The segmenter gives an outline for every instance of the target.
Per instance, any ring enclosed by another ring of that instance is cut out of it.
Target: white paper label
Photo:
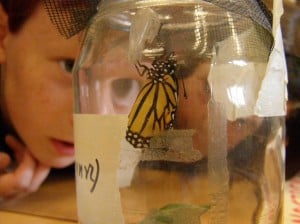
[[[120,157],[120,143],[124,138],[127,125],[127,115],[83,115],[75,114],[74,118],[75,150],[76,185],[78,214],[80,223],[87,224],[112,223],[116,223],[120,224],[124,223],[121,204],[118,180],[118,172]]]

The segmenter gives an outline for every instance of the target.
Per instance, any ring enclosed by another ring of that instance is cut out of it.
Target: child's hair
[[[18,31],[31,14],[32,14],[39,3],[43,1],[40,0],[0,0],[0,2],[2,5],[8,16],[9,31],[14,33]]]

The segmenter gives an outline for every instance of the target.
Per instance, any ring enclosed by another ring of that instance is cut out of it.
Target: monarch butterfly
[[[147,81],[139,93],[129,115],[128,126],[126,133],[126,140],[136,148],[142,148],[149,147],[150,139],[162,131],[173,127],[175,118],[175,114],[177,106],[178,86],[176,75],[175,76],[177,63],[174,53],[172,53],[167,56],[156,57],[149,68],[147,66],[138,62],[135,66],[140,76],[146,75]]]

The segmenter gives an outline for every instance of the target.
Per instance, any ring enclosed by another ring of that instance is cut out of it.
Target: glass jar
[[[284,132],[284,101],[283,93],[274,101],[270,89],[284,90],[284,81],[275,86],[268,65],[274,39],[272,35],[267,10],[262,10],[256,1],[230,3],[226,1],[182,0],[105,0],[100,3],[97,15],[92,20],[85,37],[81,53],[75,65],[74,73],[75,93],[75,116],[76,180],[78,211],[80,223],[121,223],[158,224],[162,223],[185,224],[226,224],[272,224],[279,223],[282,200]],[[248,9],[253,5],[253,12]]]

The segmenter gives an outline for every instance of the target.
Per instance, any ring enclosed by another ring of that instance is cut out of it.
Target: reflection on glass
[[[256,23],[250,18],[204,1],[194,1],[188,4],[176,1],[166,4],[155,1],[139,1],[139,5],[130,1],[111,8],[105,8],[105,4],[96,16],[87,33],[82,53],[76,64],[75,73],[76,123],[84,122],[87,117],[100,124],[95,127],[83,129],[75,126],[76,141],[83,141],[87,133],[98,133],[99,141],[93,154],[101,159],[111,156],[117,164],[114,168],[103,164],[103,179],[99,187],[99,193],[116,188],[113,195],[102,194],[102,198],[91,195],[92,203],[97,204],[104,200],[108,203],[102,205],[101,209],[114,205],[122,211],[101,213],[102,220],[106,218],[118,217],[126,223],[154,224],[158,223],[247,224],[253,223],[274,224],[278,223],[281,207],[283,172],[281,152],[284,144],[284,117],[256,113],[258,107],[265,106],[258,103],[273,39],[270,33],[264,25]],[[87,200],[81,180],[77,178],[77,193],[79,202],[79,214],[83,223],[89,223],[84,217],[84,212],[96,215],[84,208]],[[91,149],[87,146],[78,149],[76,161],[83,164],[84,150]],[[111,148],[106,141],[112,142],[115,148]],[[113,174],[117,176],[114,180],[108,176]],[[112,129],[117,134],[109,134]]]

